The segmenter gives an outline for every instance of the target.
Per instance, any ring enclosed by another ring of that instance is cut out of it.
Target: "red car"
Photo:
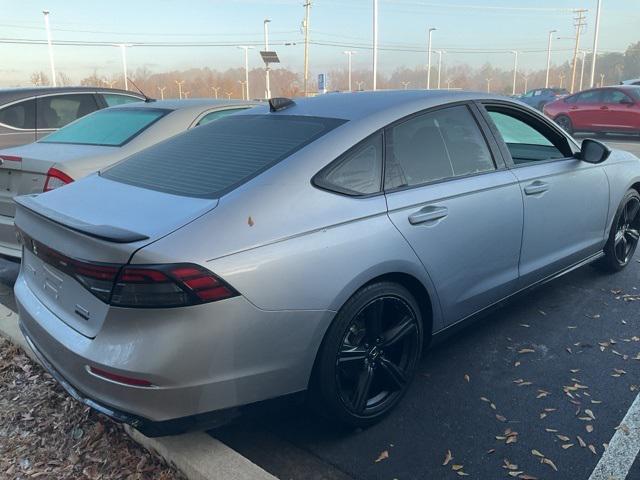
[[[549,117],[554,120],[566,131],[571,134],[575,132],[595,132],[640,133],[640,86],[624,85],[596,88],[582,91],[547,104],[543,107],[543,112]]]

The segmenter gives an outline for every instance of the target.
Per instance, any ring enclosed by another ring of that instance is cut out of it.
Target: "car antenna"
[[[130,82],[138,91],[145,99],[145,103],[155,102],[157,100],[156,99],[148,97],[131,79],[127,77],[128,82]]]

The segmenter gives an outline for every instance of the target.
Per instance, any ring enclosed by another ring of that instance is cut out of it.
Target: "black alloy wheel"
[[[330,414],[348,425],[362,427],[375,423],[390,411],[405,393],[413,377],[422,349],[422,326],[419,308],[413,296],[401,285],[386,282],[368,286],[352,297],[339,313],[328,333],[318,366],[319,391]]]

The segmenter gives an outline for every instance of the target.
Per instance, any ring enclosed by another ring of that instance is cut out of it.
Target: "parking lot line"
[[[626,477],[640,450],[640,393],[636,398],[622,421],[618,427],[606,450],[588,480],[624,480]]]

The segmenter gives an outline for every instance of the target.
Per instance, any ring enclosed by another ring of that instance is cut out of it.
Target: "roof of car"
[[[434,90],[379,90],[348,93],[330,93],[307,98],[294,98],[294,105],[274,113],[272,115],[296,115],[338,118],[348,120],[355,120],[364,119],[375,114],[387,114],[391,116],[405,115],[409,113],[444,104],[461,101],[494,99],[499,100],[513,100],[501,95],[470,91]],[[252,113],[264,113],[269,111],[269,107],[265,105],[260,105],[250,112],[242,112],[238,115]]]
[[[135,108],[158,108],[170,110],[177,110],[201,107],[214,107],[253,106],[259,103],[254,101],[217,99],[209,98],[195,98],[191,99],[175,99],[157,100],[145,102],[136,102],[115,106],[111,108],[124,108],[128,109]]]
[[[70,86],[62,87],[24,87],[4,88],[0,89],[0,105],[6,103],[24,98],[43,95],[47,95],[59,93],[71,93],[76,92],[80,93],[89,92],[100,92],[107,93],[124,94],[144,98],[139,93],[131,91],[125,90],[102,87]]]

